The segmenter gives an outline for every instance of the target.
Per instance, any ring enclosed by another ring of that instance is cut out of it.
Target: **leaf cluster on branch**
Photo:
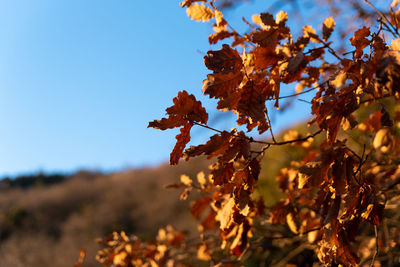
[[[399,261],[399,225],[400,141],[400,108],[398,104],[400,97],[400,13],[395,0],[386,12],[381,12],[370,2],[365,0],[364,4],[372,9],[377,19],[374,27],[364,26],[355,30],[349,41],[352,51],[344,53],[334,48],[335,19],[331,16],[322,21],[318,30],[304,25],[302,35],[295,39],[288,24],[288,16],[283,10],[274,15],[266,12],[253,16],[249,32],[240,34],[230,26],[213,0],[186,0],[181,3],[190,18],[199,21],[215,20],[213,26],[214,32],[209,37],[209,44],[224,42],[219,50],[208,51],[204,59],[205,66],[211,71],[203,82],[202,93],[217,101],[217,110],[236,113],[238,126],[245,125],[246,131],[233,128],[229,131],[217,129],[208,124],[208,113],[195,96],[181,90],[166,111],[167,117],[149,123],[149,127],[160,129],[180,128],[176,144],[170,156],[170,164],[204,155],[211,161],[210,169],[198,174],[196,179],[183,175],[180,182],[169,187],[184,188],[181,198],[186,200],[192,191],[198,191],[200,197],[191,204],[191,215],[199,221],[200,239],[194,242],[171,229],[151,244],[116,234],[103,241],[109,247],[99,252],[99,260],[109,266],[165,266],[169,264],[198,266],[199,262],[211,262],[216,266],[233,266],[254,260],[269,266],[284,266],[289,263],[302,266],[319,262],[327,266],[338,264],[345,266],[372,265],[377,262],[387,266]],[[276,179],[285,197],[271,207],[266,207],[262,195],[256,193],[263,157],[270,147],[283,145],[300,147],[306,156],[281,169]],[[265,104],[271,101],[278,110],[282,99],[290,99],[307,92],[315,92],[311,102],[310,133],[303,135],[293,131],[281,140],[274,135],[269,114],[275,111]],[[204,127],[215,133],[203,144],[188,147],[192,127]],[[281,95],[282,84],[296,84],[296,94]],[[311,257],[296,257],[306,252]],[[272,138],[266,142],[267,133]],[[253,137],[256,131],[260,138]]]

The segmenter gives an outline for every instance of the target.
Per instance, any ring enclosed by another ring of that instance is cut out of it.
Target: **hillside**
[[[72,266],[78,255],[79,248],[84,248],[87,252],[87,259],[84,266],[101,266],[94,259],[96,251],[101,247],[94,240],[116,231],[124,230],[144,238],[152,238],[159,227],[171,224],[181,229],[194,230],[195,225],[188,212],[189,204],[184,201],[179,201],[179,190],[169,189],[163,189],[164,185],[176,182],[182,172],[192,176],[206,167],[206,161],[200,159],[189,163],[184,163],[175,168],[165,164],[155,168],[146,168],[113,173],[108,175],[83,171],[67,177],[61,175],[51,176],[40,174],[36,176],[22,177],[12,180],[3,180],[0,185],[0,266],[30,267],[41,266]]]

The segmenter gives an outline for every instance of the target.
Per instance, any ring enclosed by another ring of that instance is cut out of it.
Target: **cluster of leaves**
[[[379,12],[378,27],[375,31],[365,26],[355,31],[350,41],[353,51],[343,54],[332,48],[331,36],[335,28],[335,20],[329,16],[321,25],[321,31],[317,31],[310,26],[304,26],[302,35],[295,40],[287,24],[288,15],[281,11],[274,16],[268,13],[253,16],[250,32],[241,35],[231,27],[211,0],[186,0],[181,3],[190,18],[199,21],[215,20],[214,33],[209,36],[210,45],[226,41],[219,50],[207,52],[203,62],[211,72],[203,82],[203,94],[217,100],[217,110],[237,114],[237,126],[246,126],[246,132],[233,128],[229,131],[218,130],[208,125],[208,114],[197,99],[185,91],[180,92],[166,112],[167,118],[150,122],[149,127],[164,129],[180,128],[176,144],[171,154],[170,163],[177,164],[180,160],[205,155],[212,163],[207,173],[199,172],[196,182],[183,174],[180,183],[170,186],[185,188],[180,198],[187,199],[191,191],[196,190],[203,196],[192,203],[191,213],[200,223],[201,241],[196,245],[199,260],[211,261],[220,265],[239,263],[259,251],[285,247],[292,248],[304,243],[313,256],[308,258],[307,263],[320,262],[328,266],[335,264],[349,266],[378,261],[388,265],[398,258],[398,238],[399,230],[394,213],[399,204],[400,162],[400,110],[397,105],[400,95],[400,10],[396,11],[397,1],[393,2],[390,10],[385,14]],[[261,168],[260,162],[270,146],[291,145],[301,147],[307,156],[281,170],[277,178],[279,187],[286,197],[273,206],[266,209],[262,196],[256,197],[255,191]],[[316,92],[311,102],[312,119],[308,122],[317,130],[304,136],[292,131],[280,142],[274,136],[266,102],[272,101],[278,110],[282,98],[292,98],[311,91]],[[137,261],[163,266],[167,256],[171,260],[178,260],[170,254],[159,255],[158,245],[150,245],[116,235],[100,255],[100,261],[117,266],[135,265]],[[206,143],[188,147],[190,131],[195,125],[215,132]],[[281,84],[296,84],[296,94],[281,96]],[[257,140],[248,133],[256,131],[261,137],[270,132],[272,141]],[[262,261],[279,266],[292,259],[284,259],[277,264],[264,257]],[[366,117],[358,115],[361,110],[368,110]],[[286,240],[279,245],[274,240]],[[125,265],[119,263],[122,254],[123,258]]]

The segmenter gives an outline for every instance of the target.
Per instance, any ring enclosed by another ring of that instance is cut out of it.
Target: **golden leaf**
[[[266,25],[262,22],[260,15],[256,14],[255,13],[252,17],[252,19],[253,23],[254,23],[264,28],[265,28]]]
[[[232,221],[232,217],[234,212],[235,203],[234,198],[230,198],[225,204],[222,209],[222,210],[219,211],[217,217],[220,222],[220,229],[223,230],[227,229],[230,225]]]
[[[208,21],[214,17],[216,15],[215,14],[210,8],[205,6],[203,3],[200,6],[198,3],[194,3],[194,4],[188,7],[187,8],[186,12],[189,17],[197,21],[204,21],[202,22]]]
[[[318,40],[318,35],[317,37],[315,30],[311,27],[313,26],[308,25],[303,27],[303,34],[305,38],[310,38],[310,40],[316,43],[317,43],[321,42]]]
[[[373,147],[383,153],[387,153],[392,150],[394,143],[393,137],[388,128],[384,128],[382,129],[381,129],[377,132],[373,141]]]
[[[368,218],[370,214],[373,209],[374,205],[373,204],[369,204],[367,207],[366,211],[361,214],[361,217],[365,219],[369,219]]]
[[[399,38],[392,40],[391,45],[390,44],[391,49],[396,51],[400,51],[400,38]]]
[[[298,187],[299,189],[303,189],[306,184],[308,181],[310,177],[310,175],[306,175],[306,174],[299,172],[298,177],[299,181],[298,179]]]
[[[288,16],[286,12],[282,11],[279,11],[276,16],[276,24],[281,24],[279,23],[284,22],[288,20]]]
[[[207,244],[202,244],[198,247],[197,252],[197,258],[200,260],[205,261],[209,261],[211,260],[211,256],[209,251],[206,245]]]
[[[196,178],[197,178],[198,183],[202,186],[203,186],[207,183],[204,172],[202,171],[198,173]]]
[[[288,213],[286,217],[286,221],[290,229],[293,233],[298,234],[298,231],[297,226],[294,220],[293,215],[292,213]]]
[[[216,24],[219,26],[224,26],[222,25],[226,24],[225,20],[224,20],[222,12],[218,10],[216,10],[215,13],[216,20]]]
[[[341,72],[341,73],[337,75],[335,79],[331,82],[331,84],[338,88],[339,88],[345,83],[347,78],[347,74],[343,72]]]
[[[184,185],[190,186],[192,183],[193,182],[190,178],[190,177],[184,174],[180,176],[180,179],[181,183],[186,184]]]
[[[326,42],[330,36],[333,31],[335,26],[335,22],[333,18],[331,17],[327,17],[329,18],[326,18],[323,24],[323,38]]]
[[[119,265],[124,266],[125,264],[125,258],[129,255],[124,251],[122,251],[120,252],[114,256],[113,263],[118,266]]]

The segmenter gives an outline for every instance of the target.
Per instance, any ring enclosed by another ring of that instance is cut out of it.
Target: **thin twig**
[[[223,131],[213,128],[207,125],[203,124],[193,121],[193,124],[196,125],[203,127],[208,129],[219,133],[223,133]]]
[[[274,143],[276,143],[276,141],[275,137],[273,133],[271,122],[268,114],[268,110],[269,109],[265,108],[265,112],[269,127],[270,133],[271,133],[271,137]]]
[[[297,142],[302,142],[306,141],[310,138],[312,138],[319,134],[323,131],[321,128],[320,130],[303,138],[296,139],[280,142],[271,142],[259,141],[252,139],[251,142],[263,144],[268,145],[284,145]]]
[[[279,97],[278,99],[283,99],[293,97],[307,93],[319,88],[323,85],[321,84],[317,86],[303,91],[295,94],[284,96]]]
[[[297,100],[308,104],[312,104],[312,102],[302,99],[297,99]]]
[[[386,16],[385,14],[384,14],[379,10],[368,0],[364,0],[364,2],[365,2],[373,8],[382,18],[386,20],[389,25],[392,26],[392,27],[395,32],[392,31],[385,22],[382,21],[382,22],[395,37],[399,37],[400,36],[398,30],[391,25],[390,21]]]
[[[343,59],[339,56],[338,56],[333,48],[331,48],[329,44],[319,38],[318,37],[318,41],[319,41],[323,44],[324,44],[325,47],[327,47],[329,52],[335,57],[339,60],[342,61]]]

